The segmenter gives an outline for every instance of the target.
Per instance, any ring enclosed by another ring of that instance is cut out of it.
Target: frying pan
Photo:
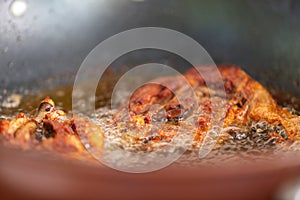
[[[26,0],[27,8],[20,17],[12,9],[13,0],[5,0],[0,2],[0,93],[2,97],[10,93],[28,93],[63,84],[72,84],[76,73],[83,60],[96,45],[107,38],[120,32],[137,27],[163,27],[179,31],[198,41],[207,51],[216,63],[228,63],[238,65],[271,91],[283,91],[278,99],[293,96],[295,100],[300,97],[299,79],[300,75],[300,59],[299,55],[300,45],[300,2],[295,0],[281,1],[277,0],[247,1],[196,1],[122,0],[101,0],[77,1],[63,0],[41,1]],[[99,198],[103,197],[118,198],[191,198],[218,199],[222,198],[265,199],[275,198],[280,186],[292,178],[300,175],[300,160],[294,155],[289,157],[285,163],[270,164],[269,167],[258,167],[254,170],[242,170],[238,168],[234,170],[213,170],[205,167],[188,171],[183,168],[170,167],[154,173],[139,175],[126,174],[103,167],[98,167],[65,161],[55,158],[50,155],[33,152],[22,152],[1,148],[0,154],[1,158],[0,171],[1,195],[6,197],[49,198],[79,198],[84,197]],[[169,65],[185,72],[189,65],[185,61],[165,52],[148,50],[141,52],[133,52],[115,61],[112,66],[117,69],[122,65],[132,67],[140,63],[154,61]]]

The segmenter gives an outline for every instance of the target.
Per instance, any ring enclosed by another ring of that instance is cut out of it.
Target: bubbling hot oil
[[[191,144],[191,140],[185,139],[192,134],[188,131],[180,132],[181,136],[177,138],[176,146],[170,147],[170,141],[153,142],[150,134],[137,140],[125,134],[127,125],[122,126],[116,126],[113,120],[113,116],[117,111],[109,108],[110,102],[110,95],[113,89],[113,84],[108,80],[105,87],[98,88],[96,95],[96,112],[92,115],[89,113],[82,113],[100,126],[104,130],[105,138],[105,147],[109,153],[119,149],[124,149],[129,152],[150,152],[155,148],[163,148],[168,149],[163,154],[173,153],[178,149],[187,149],[183,156],[176,163],[180,165],[196,165],[204,163],[227,163],[238,160],[253,162],[253,160],[267,159],[273,156],[267,157],[264,155],[273,155],[283,153],[289,151],[299,151],[300,147],[299,142],[279,144],[277,144],[277,138],[270,136],[270,133],[276,132],[283,138],[287,137],[284,128],[279,124],[269,124],[264,121],[254,122],[250,122],[243,127],[237,127],[233,126],[222,129],[222,134],[228,135],[225,139],[217,144],[212,151],[203,159],[199,159],[198,152],[200,144],[198,143]],[[64,85],[55,88],[44,90],[33,95],[23,96],[20,105],[14,108],[2,108],[1,114],[0,118],[12,118],[20,112],[23,112],[29,115],[34,115],[38,106],[40,101],[47,96],[51,97],[55,101],[58,108],[71,113],[72,85]],[[292,102],[284,98],[278,98],[278,94],[273,95],[280,105],[284,107],[294,114],[299,115],[300,100],[290,95]],[[108,157],[114,154],[107,154]]]

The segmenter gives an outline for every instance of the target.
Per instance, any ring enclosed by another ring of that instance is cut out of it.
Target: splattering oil
[[[191,162],[197,165],[206,162],[210,162],[215,163],[216,161],[229,162],[238,158],[247,158],[244,160],[263,159],[267,158],[262,155],[271,154],[273,155],[279,152],[283,152],[289,149],[296,151],[300,150],[300,145],[296,142],[287,146],[276,144],[276,139],[268,135],[273,132],[279,133],[283,138],[287,137],[285,132],[281,125],[277,124],[270,125],[263,121],[261,122],[249,122],[245,127],[236,129],[235,127],[227,128],[227,133],[228,137],[222,142],[216,145],[213,151],[204,159],[199,159],[197,152],[199,145],[194,148],[189,148],[181,158],[176,163],[181,164],[186,163],[191,166]],[[124,138],[117,127],[113,127],[113,114],[117,111],[108,109],[110,102],[110,94],[112,93],[117,77],[111,77],[100,82],[96,94],[96,105],[97,111],[93,116],[89,116],[94,121],[98,123],[105,131],[106,144],[110,144],[106,148],[117,149],[126,149],[129,151],[145,151],[145,142],[151,144],[151,137],[147,138],[138,142],[133,143],[130,138]],[[20,111],[30,115],[34,115],[41,100],[48,96],[54,100],[58,108],[62,109],[68,113],[72,111],[72,85],[60,85],[60,86],[40,91],[32,95],[23,96],[18,106],[9,108],[2,108],[1,114],[2,118],[10,118],[17,115]],[[279,92],[273,95],[278,103],[294,114],[299,115],[300,99],[290,95],[283,97],[279,94],[283,94]],[[178,147],[194,146],[183,140],[177,143]],[[162,142],[156,147],[163,146],[167,146],[168,142]],[[169,148],[169,151],[177,151],[173,148]],[[82,113],[88,116],[89,113]]]

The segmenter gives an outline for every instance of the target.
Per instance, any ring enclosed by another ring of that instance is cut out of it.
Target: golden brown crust
[[[204,133],[210,128],[212,109],[212,103],[211,99],[215,96],[223,97],[219,89],[218,91],[219,84],[223,85],[226,92],[226,114],[223,127],[233,126],[231,125],[243,126],[252,121],[265,121],[271,124],[276,123],[284,127],[290,140],[295,140],[300,132],[300,117],[292,114],[278,106],[268,91],[260,84],[254,80],[238,67],[227,65],[217,66],[223,80],[218,79],[218,77],[210,74],[214,74],[214,68],[208,66],[193,68],[187,71],[184,75],[187,80],[192,87],[197,96],[199,105],[201,109],[201,115],[198,120],[198,129],[197,134],[201,136]],[[145,123],[151,123],[151,119],[149,119],[149,108],[153,105],[159,103],[166,109],[173,110],[178,113],[185,113],[186,109],[186,105],[179,104],[174,94],[184,86],[183,82],[177,81],[179,77],[168,77],[161,80],[162,85],[147,84],[138,89],[130,98],[129,108],[133,121],[139,121],[139,124],[143,124],[140,119],[144,119]],[[172,91],[164,86],[165,80],[169,82],[174,82]],[[197,70],[206,74],[205,81]],[[207,88],[208,83],[211,86],[217,85],[212,89]]]
[[[23,149],[30,149],[47,150],[69,155],[77,157],[83,155],[88,156],[86,150],[79,137],[85,135],[93,139],[97,139],[97,143],[96,147],[101,150],[103,146],[103,137],[102,130],[88,120],[77,116],[73,116],[69,119],[60,117],[65,115],[62,111],[54,109],[51,112],[43,113],[43,118],[41,118],[42,115],[38,112],[35,118],[31,118],[22,113],[21,113],[14,119],[10,121],[8,120],[4,120],[0,121],[0,133],[3,144],[13,147],[19,147]],[[50,101],[48,97],[40,103],[45,103],[45,100]],[[95,136],[95,132],[97,132],[97,137]]]
[[[223,128],[233,126],[242,127],[253,121],[255,122],[264,121],[270,124],[276,124],[283,127],[286,132],[287,138],[285,138],[277,132],[270,133],[270,137],[278,137],[278,142],[283,142],[287,139],[292,141],[298,139],[300,132],[300,117],[292,114],[278,106],[270,94],[262,85],[255,81],[239,68],[234,66],[223,65],[218,67],[222,80],[215,76],[213,68],[208,66],[193,68],[189,70],[184,74],[185,80],[177,76],[157,79],[153,83],[145,85],[136,90],[129,99],[129,113],[126,105],[121,106],[119,110],[114,116],[114,126],[118,128],[125,123],[128,129],[136,132],[148,126],[159,124],[160,128],[157,135],[152,137],[152,140],[158,142],[164,139],[172,138],[177,134],[181,133],[178,125],[185,126],[185,130],[191,130],[195,138],[195,141],[200,141],[211,126],[212,108],[212,98],[217,101],[225,101],[225,115]],[[67,152],[72,153],[86,153],[86,147],[92,145],[97,153],[101,153],[104,143],[104,134],[102,129],[88,120],[77,116],[67,117],[63,111],[55,109],[54,102],[49,98],[47,98],[40,103],[39,111],[35,117],[31,118],[22,113],[12,120],[4,120],[0,121],[0,135],[10,144],[16,145],[26,149],[29,148],[53,150],[63,153]],[[195,107],[199,108],[196,123],[196,130],[188,125],[180,122],[190,116]],[[190,91],[183,89],[187,82],[193,89],[197,101],[195,101],[191,95]],[[197,70],[198,70],[207,75],[205,81]],[[134,139],[137,141],[142,140],[141,134]],[[221,85],[225,91],[227,96],[222,95],[222,90]],[[213,88],[207,88],[208,83]],[[198,103],[197,107],[194,102]],[[180,101],[178,95],[181,97]]]

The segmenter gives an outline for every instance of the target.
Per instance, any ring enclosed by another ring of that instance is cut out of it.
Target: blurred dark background
[[[152,0],[89,0],[85,1],[75,0],[55,0],[43,1],[25,0],[27,7],[21,17],[12,10],[13,0],[2,0],[0,4],[0,90],[6,89],[11,90],[29,88],[40,87],[44,80],[56,78],[60,81],[72,81],[72,77],[68,78],[67,74],[75,74],[81,63],[90,51],[99,43],[109,37],[122,31],[137,27],[152,26],[170,28],[184,33],[198,41],[208,52],[216,63],[231,63],[240,66],[265,85],[281,89],[296,94],[300,94],[299,82],[300,68],[300,58],[299,54],[300,46],[300,1],[293,0],[229,1],[214,0],[210,1]],[[130,60],[130,55],[126,60]]]

